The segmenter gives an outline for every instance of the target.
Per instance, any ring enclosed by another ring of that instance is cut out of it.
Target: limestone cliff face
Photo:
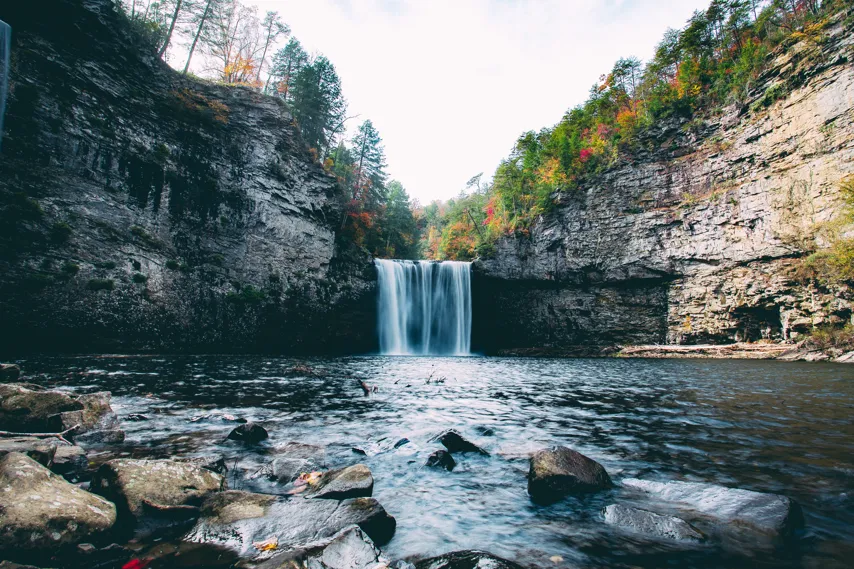
[[[246,89],[222,87],[180,76],[139,45],[109,0],[55,0],[48,11],[31,2],[3,2],[0,17],[13,27],[11,88],[0,155],[0,315],[5,350],[198,350],[299,352],[372,350],[375,273],[364,255],[335,243],[342,212],[338,186],[307,153],[284,104]]]
[[[702,123],[669,123],[648,134],[642,145],[650,150],[630,156],[577,191],[563,196],[556,211],[540,220],[529,237],[500,240],[495,257],[475,263],[475,343],[485,350],[540,348],[559,351],[577,345],[723,342],[764,338],[788,340],[818,324],[851,319],[852,305],[848,290],[826,290],[798,280],[793,273],[804,254],[816,243],[816,228],[840,212],[839,183],[854,170],[854,31],[839,23],[829,29],[829,39],[820,46],[802,42],[779,54],[744,109],[728,109],[722,116]],[[788,93],[766,107],[774,92]]]

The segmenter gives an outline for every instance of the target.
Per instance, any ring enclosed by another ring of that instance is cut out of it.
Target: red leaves
[[[580,151],[579,159],[582,163],[586,163],[590,158],[593,154],[593,150],[588,148],[585,148]]]
[[[144,569],[151,563],[151,559],[141,559],[135,558],[130,561],[122,566],[122,569]]]

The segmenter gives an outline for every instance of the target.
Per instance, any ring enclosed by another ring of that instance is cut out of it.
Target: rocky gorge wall
[[[574,352],[598,353],[600,347],[629,344],[730,342],[769,339],[789,342],[818,325],[843,323],[852,317],[852,296],[846,287],[828,288],[796,277],[802,258],[821,243],[819,227],[841,214],[840,183],[854,172],[854,31],[839,18],[820,45],[804,41],[778,53],[746,105],[705,121],[673,121],[648,131],[639,151],[571,193],[561,194],[555,211],[541,218],[528,237],[506,237],[498,242],[495,256],[474,263],[474,347],[485,352],[559,353]]]
[[[354,352],[374,349],[375,274],[367,256],[336,239],[343,212],[337,183],[309,155],[283,102],[248,89],[220,86],[177,74],[142,46],[109,0],[55,0],[48,11],[31,2],[3,2],[0,17],[13,27],[10,92],[0,155],[0,316],[3,351],[270,351],[283,353]]]

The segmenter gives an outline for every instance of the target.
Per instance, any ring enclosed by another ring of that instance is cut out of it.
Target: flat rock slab
[[[373,491],[374,481],[370,469],[361,463],[347,468],[332,470],[324,473],[316,484],[310,490],[307,495],[309,497],[341,500],[349,498],[370,497]]]
[[[471,550],[463,550],[454,552],[421,561],[415,564],[416,569],[523,569],[522,566],[516,563],[493,555],[483,551]]]
[[[612,486],[612,481],[602,465],[595,461],[569,448],[560,446],[536,452],[531,458],[528,479],[528,493],[535,502],[546,504],[554,502],[570,494],[587,493],[606,489]]]
[[[54,549],[62,545],[77,543],[97,538],[112,527],[116,521],[116,509],[114,505],[101,497],[85,491],[73,485],[22,453],[10,453],[0,459],[0,544],[0,556],[6,551],[23,552],[46,548]]]
[[[795,529],[803,525],[802,511],[797,503],[782,495],[763,493],[711,484],[675,481],[665,483],[635,479],[624,479],[623,485],[655,496],[661,500],[685,505],[690,509],[722,522],[755,530],[773,536],[787,536]]]
[[[116,459],[104,463],[96,472],[90,484],[91,491],[106,497],[115,503],[118,509],[120,520],[130,517],[138,520],[145,515],[147,510],[199,505],[205,497],[225,488],[225,479],[220,475],[196,464],[178,462],[171,460],[150,460]]]
[[[184,537],[186,541],[222,546],[236,552],[242,557],[256,557],[260,553],[253,543],[276,539],[279,549],[292,549],[329,538],[348,526],[357,525],[376,543],[385,543],[393,536],[396,522],[377,501],[371,498],[359,498],[340,501],[326,500],[310,500],[299,497],[289,499],[275,496],[237,491],[227,491],[208,497],[202,506],[200,518],[193,529]]]
[[[300,549],[277,555],[256,567],[256,569],[292,569],[296,567],[307,567],[313,569],[373,569],[387,566],[388,562],[369,537],[357,526],[351,526],[339,532],[328,541],[309,548]]]
[[[623,528],[654,537],[682,541],[700,542],[704,540],[703,534],[686,521],[674,516],[664,515],[623,505],[614,504],[606,507],[603,512],[605,523]]]
[[[7,438],[0,438],[0,457],[4,456],[12,452],[17,452],[25,454],[37,462],[49,468],[52,465],[59,443],[58,439],[48,439],[36,437],[11,437]]]

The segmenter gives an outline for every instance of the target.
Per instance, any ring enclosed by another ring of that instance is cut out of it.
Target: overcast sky
[[[502,158],[508,154],[519,134],[555,124],[567,109],[584,101],[591,85],[620,57],[635,55],[646,61],[667,27],[681,27],[695,9],[705,8],[709,0],[244,0],[259,7],[259,12],[276,9],[308,51],[325,54],[337,68],[349,106],[349,115],[359,115],[350,126],[370,117],[383,138],[391,177],[400,180],[412,196],[424,203],[457,195],[468,179],[482,171],[489,178]]]

